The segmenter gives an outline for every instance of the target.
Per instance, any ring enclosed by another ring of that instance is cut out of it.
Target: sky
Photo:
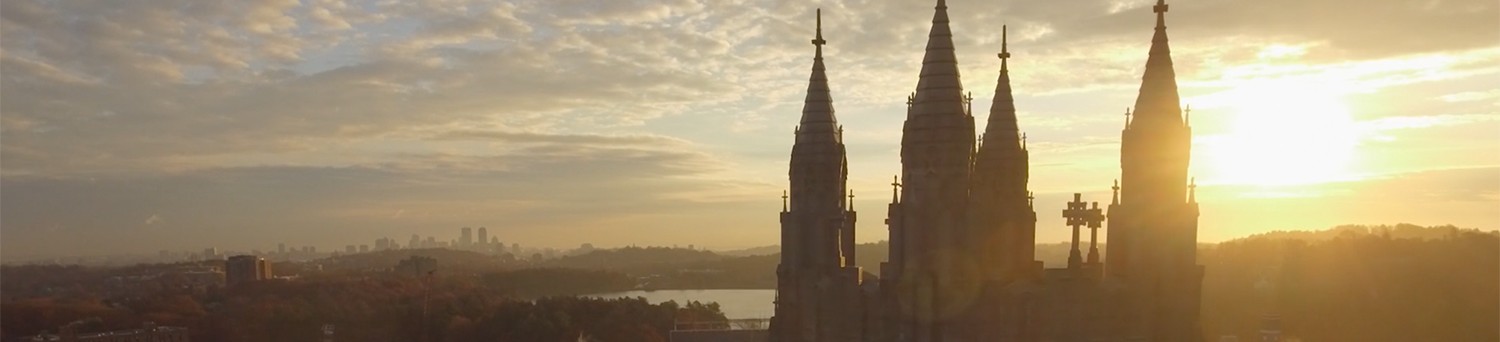
[[[815,9],[822,8],[827,72],[848,152],[860,241],[882,241],[890,178],[899,171],[899,144],[906,95],[914,90],[932,14],[933,1],[611,0],[480,1],[476,0],[7,0],[0,7],[0,258],[217,249],[273,249],[277,242],[330,249],[390,237],[403,242],[414,234],[452,240],[460,227],[485,227],[502,241],[538,247],[676,245],[728,249],[774,245],[793,134],[812,62]],[[1191,115],[1201,241],[1215,242],[1273,230],[1322,229],[1341,224],[1447,224],[1490,230],[1500,227],[1500,6],[1493,0],[1171,0],[1167,22],[1180,91]],[[1104,203],[1118,171],[1119,139],[1126,108],[1134,101],[1154,24],[1150,0],[952,0],[948,2],[964,87],[975,96],[975,119],[983,128],[998,75],[1002,24],[1009,27],[1010,67],[1021,129],[1028,134],[1040,242],[1064,241],[1069,234],[1059,214],[1074,192]]]

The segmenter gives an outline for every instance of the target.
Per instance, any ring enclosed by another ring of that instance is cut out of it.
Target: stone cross
[[[1068,226],[1073,226],[1073,249],[1068,250],[1068,269],[1078,269],[1083,263],[1083,256],[1079,251],[1079,230],[1082,226],[1089,225],[1089,202],[1083,201],[1083,193],[1073,192],[1073,201],[1068,202],[1068,208],[1062,211],[1062,217],[1068,220]]]

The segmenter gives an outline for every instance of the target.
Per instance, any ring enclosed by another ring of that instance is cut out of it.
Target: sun
[[[1311,184],[1351,179],[1349,169],[1358,143],[1357,128],[1340,91],[1348,88],[1332,84],[1287,81],[1247,82],[1212,97],[1231,115],[1227,134],[1208,138],[1209,157],[1216,183],[1271,186]]]

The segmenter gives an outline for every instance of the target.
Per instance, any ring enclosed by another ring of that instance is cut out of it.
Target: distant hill
[[[1341,226],[1319,232],[1274,232],[1213,244],[1199,251],[1199,262],[1204,265],[1202,329],[1211,340],[1223,335],[1255,336],[1262,315],[1280,315],[1284,334],[1311,341],[1500,341],[1500,237],[1500,233],[1456,228],[1451,226],[1425,227],[1404,224],[1392,226]]]

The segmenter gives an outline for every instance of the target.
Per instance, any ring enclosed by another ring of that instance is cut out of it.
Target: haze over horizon
[[[551,247],[690,244],[719,250],[776,244],[787,160],[811,64],[814,8],[822,8],[827,72],[847,145],[860,242],[886,240],[885,207],[898,166],[905,97],[914,87],[930,20],[931,1],[523,1],[163,0],[106,2],[17,0],[0,2],[0,229],[0,257],[269,248],[280,242],[332,247],[384,237],[455,236],[460,227],[483,227],[506,243]],[[1500,89],[1500,6],[1491,0],[1172,1],[1172,51],[1183,103],[1190,106],[1201,242],[1215,242],[1273,230],[1323,229],[1342,224],[1447,224],[1490,231],[1500,227]],[[1104,204],[1119,170],[1119,140],[1126,107],[1133,104],[1151,35],[1150,0],[1073,2],[949,0],[963,85],[974,94],[976,122],[984,122],[996,83],[1001,25],[1009,25],[1010,67],[1021,129],[1028,135],[1040,244],[1068,239],[1059,213],[1075,191]]]

